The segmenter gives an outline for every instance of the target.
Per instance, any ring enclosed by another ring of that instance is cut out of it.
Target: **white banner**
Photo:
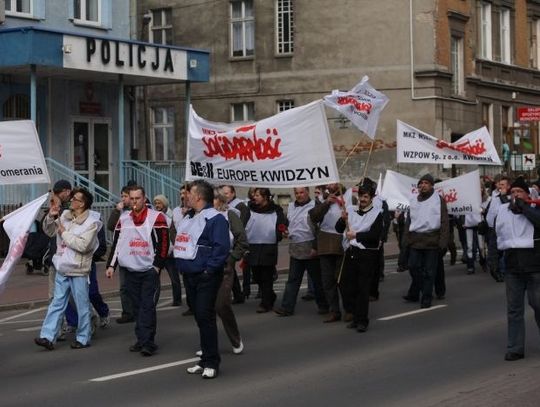
[[[364,76],[358,84],[348,92],[344,92],[337,90],[333,90],[331,95],[324,96],[324,101],[326,105],[338,111],[353,123],[359,129],[365,133],[372,139],[374,139],[381,111],[384,109],[389,100],[387,96],[373,88],[368,82],[369,76]]]
[[[9,121],[0,122],[0,185],[15,184],[46,183],[50,183],[50,179],[38,135],[35,127],[33,121],[27,120]]]
[[[461,176],[443,181],[435,184],[435,190],[445,199],[448,209],[448,213],[452,215],[463,215],[469,213],[479,213],[481,206],[481,197],[479,171],[476,170]],[[418,195],[418,191],[417,187],[418,179],[387,170],[381,195],[386,200],[391,211],[396,210],[404,211],[408,209],[410,201]]]
[[[0,268],[0,293],[4,290],[6,282],[21,256],[23,252],[28,238],[29,230],[43,204],[47,201],[49,194],[47,193],[5,216],[2,220],[4,229],[10,240],[10,244],[8,253]]]
[[[257,186],[286,188],[300,186],[311,186],[339,182],[339,177],[322,101],[319,100],[303,106],[285,111],[256,123],[240,125],[211,122],[200,118],[191,107],[189,125],[189,131],[186,166],[186,180],[205,179],[213,183],[246,186]]]
[[[458,164],[487,165],[501,165],[501,162],[486,126],[472,132],[468,133],[453,143],[438,139],[411,126],[398,120],[397,123],[397,162],[410,163]]]

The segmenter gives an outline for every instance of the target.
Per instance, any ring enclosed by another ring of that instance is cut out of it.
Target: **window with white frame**
[[[536,19],[532,21],[530,28],[530,66],[533,68],[540,69],[540,41],[538,40],[540,37],[540,19]]]
[[[254,121],[254,102],[247,102],[245,103],[237,103],[231,105],[231,122],[245,122]]]
[[[511,64],[511,39],[510,16],[510,9],[501,9],[500,16],[500,59],[502,63]]]
[[[488,59],[492,59],[492,29],[491,8],[491,4],[486,2],[480,2],[480,16],[479,20],[480,30],[479,35],[480,39],[479,44],[480,45],[479,52],[481,58]]]
[[[452,82],[452,91],[454,95],[464,95],[464,75],[463,38],[456,36],[451,36],[451,60]]]
[[[508,138],[513,124],[513,110],[511,106],[503,106],[505,105],[501,106],[501,133],[504,141],[508,135]]]
[[[28,17],[32,17],[33,13],[32,12],[32,0],[5,0],[5,13],[8,15]]]
[[[152,19],[149,25],[149,41],[154,43],[172,45],[172,8],[165,8],[163,9],[151,10]]]
[[[293,4],[293,0],[276,0],[275,7],[276,15],[275,19],[276,23],[276,50],[277,54],[292,54],[294,50],[294,25]]]
[[[493,104],[489,103],[482,103],[482,124],[487,127],[488,131],[493,139]]]
[[[281,101],[277,101],[277,113],[294,108],[294,101],[292,100],[279,100]]]
[[[169,160],[173,160],[175,155],[175,132],[174,111],[174,107],[156,107],[151,110],[151,151],[152,159],[158,161]]]
[[[74,0],[74,18],[76,22],[81,23],[95,25],[99,25],[101,22],[101,6],[102,8],[101,0]]]
[[[254,55],[255,29],[255,23],[253,5],[253,0],[235,0],[230,2],[231,22],[231,55],[234,57],[245,57]]]

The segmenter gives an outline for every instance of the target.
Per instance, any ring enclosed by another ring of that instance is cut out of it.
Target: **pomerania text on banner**
[[[480,182],[479,171],[476,170],[461,176],[436,183],[434,187],[435,191],[443,197],[447,205],[448,213],[452,215],[462,215],[480,212],[481,204]],[[419,180],[390,170],[387,170],[381,195],[387,202],[390,211],[398,210],[403,211],[407,210],[411,199],[415,199],[418,194],[417,184]]]
[[[398,120],[397,123],[397,162],[402,163],[422,163],[445,164],[501,165],[501,162],[489,133],[486,127],[468,133],[453,143],[438,139],[411,126]]]
[[[369,138],[374,139],[381,111],[384,109],[389,100],[387,96],[373,88],[368,82],[369,76],[364,76],[358,84],[348,92],[344,92],[337,90],[333,90],[331,95],[324,96],[324,101],[327,106],[336,110],[348,119],[359,129],[368,135]]]
[[[50,183],[50,179],[38,135],[33,121],[26,120],[0,122],[0,185],[15,184],[46,183]]]
[[[339,182],[339,178],[323,105],[321,100],[303,106],[285,111],[255,123],[242,125],[211,122],[199,117],[191,106],[190,112],[186,169],[186,180],[205,179],[213,183],[246,186],[282,187],[309,186]]]

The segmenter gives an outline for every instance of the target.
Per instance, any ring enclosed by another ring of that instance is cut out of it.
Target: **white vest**
[[[276,231],[277,215],[275,211],[271,213],[258,213],[251,211],[249,219],[246,226],[246,233],[249,244],[273,244],[277,243]]]
[[[487,214],[486,215],[486,220],[490,228],[494,228],[495,219],[497,216],[499,208],[502,204],[500,198],[500,192],[496,190],[497,191],[493,191],[490,206]]]
[[[315,206],[315,202],[313,200],[302,206],[296,206],[294,202],[288,204],[287,216],[289,223],[288,229],[289,233],[289,240],[293,243],[300,243],[314,240],[315,236],[308,223],[308,212]]]
[[[481,212],[477,212],[475,213],[467,213],[465,216],[464,223],[464,227],[467,228],[477,227],[480,222],[482,221],[482,217]]]
[[[206,208],[196,214],[192,217],[186,216],[180,221],[176,229],[177,232],[174,244],[173,253],[175,258],[179,258],[187,260],[192,260],[196,258],[199,246],[197,243],[205,228],[207,219],[210,219],[220,214],[215,208]]]
[[[234,199],[228,203],[228,205],[229,209],[234,208],[236,209],[236,206],[242,203],[244,203],[244,201],[237,198]]]
[[[362,216],[360,216],[357,212],[358,209],[354,206],[348,206],[347,209],[349,230],[353,231],[356,233],[369,231],[371,227],[377,218],[380,213],[380,209],[373,207],[367,213]],[[366,249],[364,245],[363,245],[355,239],[351,240],[347,239],[345,231],[343,235],[344,236],[342,244],[345,251],[349,246],[353,246],[357,247],[361,249]]]
[[[131,216],[131,211],[125,212],[120,217],[121,230],[117,245],[117,256],[119,265],[126,268],[131,271],[146,271],[153,267],[155,254],[151,236],[154,224],[160,212],[154,210],[149,208],[144,223],[139,226],[135,225]]]
[[[328,211],[325,215],[322,222],[320,224],[320,230],[328,233],[339,234],[335,228],[337,222],[341,216],[342,210],[339,204],[335,203],[332,203]]]
[[[497,247],[499,250],[503,250],[515,248],[534,248],[534,226],[524,215],[512,213],[509,208],[510,203],[500,205],[496,219]]]
[[[424,201],[419,202],[416,196],[410,201],[410,218],[411,222],[408,230],[412,232],[423,233],[439,230],[441,226],[441,199],[439,194],[435,191],[434,191],[431,197]]]
[[[57,250],[52,260],[56,270],[61,273],[66,273],[80,268],[80,265],[76,258],[77,252],[73,249],[67,246],[66,244],[58,233],[56,237],[57,245]],[[66,214],[70,212],[65,210],[63,214],[60,218],[60,221],[64,228],[71,233],[77,236],[84,233],[94,224],[98,224],[97,231],[99,231],[102,226],[99,213],[94,211],[89,211],[89,214],[86,220],[80,225],[66,219]],[[92,254],[96,251],[99,246],[99,242],[96,231],[92,249]]]

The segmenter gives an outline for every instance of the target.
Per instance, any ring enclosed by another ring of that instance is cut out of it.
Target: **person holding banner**
[[[327,184],[324,194],[324,201],[309,211],[309,215],[312,222],[318,226],[317,240],[318,244],[318,251],[320,262],[322,283],[326,298],[329,305],[329,316],[322,322],[329,323],[341,320],[341,310],[340,308],[337,273],[342,262],[343,251],[342,242],[342,234],[336,231],[335,227],[342,214],[342,209],[344,201],[341,193],[344,189],[339,183]],[[348,322],[352,319],[352,309],[346,309],[346,311],[351,317]]]
[[[246,234],[249,242],[248,263],[256,282],[259,286],[261,294],[261,300],[256,312],[259,313],[265,313],[272,310],[276,297],[273,287],[274,275],[278,258],[278,244],[287,228],[287,220],[283,212],[282,208],[274,203],[270,190],[267,188],[256,188],[253,195],[253,199],[248,205],[250,211],[250,215],[246,227]]]
[[[369,307],[371,280],[379,276],[379,250],[384,229],[383,213],[381,209],[374,206],[373,199],[375,192],[374,182],[366,178],[363,183],[358,186],[358,210],[352,205],[343,209],[341,217],[337,222],[335,228],[339,233],[343,233],[344,261],[342,270],[340,286],[343,294],[352,299],[354,304],[353,313],[353,320],[346,327],[361,333],[366,332],[369,324]]]
[[[39,336],[33,341],[38,345],[52,351],[61,326],[63,317],[71,293],[76,305],[78,316],[78,323],[76,339],[71,345],[74,350],[90,347],[91,331],[91,307],[89,298],[88,277],[91,267],[93,254],[99,245],[97,234],[102,225],[97,212],[89,211],[93,201],[92,195],[85,188],[75,188],[72,193],[70,210],[63,211],[60,216],[60,202],[52,200],[49,211],[43,222],[45,233],[51,237],[56,236],[57,242],[56,246],[57,250],[52,260],[56,271],[54,293],[53,299],[49,307]]]
[[[410,215],[406,227],[404,237],[407,245],[410,249],[409,260],[409,265],[412,281],[407,294],[403,298],[409,302],[416,302],[421,301],[421,308],[431,308],[434,281],[437,271],[440,253],[447,249],[449,233],[449,224],[447,207],[445,201],[434,189],[434,179],[429,173],[420,178],[417,185],[419,193],[417,197],[410,198]]]
[[[505,361],[514,361],[524,358],[525,335],[524,304],[525,293],[527,292],[529,304],[534,311],[535,319],[538,328],[540,329],[540,208],[526,202],[529,198],[529,187],[522,177],[518,177],[511,185],[510,189],[512,198],[510,202],[502,204],[498,210],[495,225],[497,236],[497,245],[499,249],[504,251],[504,260],[506,267],[505,274],[507,305],[507,352],[505,356]]]

